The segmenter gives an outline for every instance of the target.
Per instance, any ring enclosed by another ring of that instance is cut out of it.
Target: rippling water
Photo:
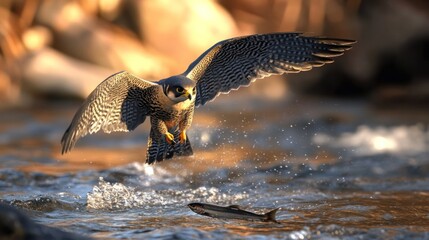
[[[226,106],[222,100],[203,109],[197,109],[193,126],[189,133],[196,156],[168,161],[151,166],[143,164],[148,128],[147,122],[131,134],[98,134],[82,139],[70,154],[60,156],[59,141],[78,104],[43,105],[32,109],[16,109],[0,113],[0,200],[26,210],[37,222],[95,238],[108,239],[198,239],[202,238],[225,239],[247,238],[251,239],[388,238],[429,238],[429,149],[428,112],[410,114],[394,111],[382,111],[370,108],[364,102],[292,99],[288,101],[248,104],[238,98],[233,105]],[[185,206],[191,202],[205,202],[220,205],[238,204],[250,211],[261,213],[280,206],[277,218],[282,224],[217,219],[196,215]]]

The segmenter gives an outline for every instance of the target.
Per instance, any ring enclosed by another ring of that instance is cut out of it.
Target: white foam
[[[153,190],[145,191],[138,191],[134,188],[118,183],[113,184],[105,181],[101,176],[98,185],[94,186],[92,192],[87,194],[87,209],[105,209],[109,210],[133,208],[144,207],[156,205],[181,204],[186,204],[191,202],[202,201],[211,203],[226,202],[232,202],[249,197],[244,193],[231,195],[219,192],[219,189],[212,187],[200,187],[195,189],[173,190],[167,190],[157,191]]]
[[[317,134],[312,139],[315,144],[323,145],[327,145],[335,147],[344,147],[352,149],[357,155],[388,153],[403,154],[417,154],[428,151],[429,147],[429,131],[421,124],[410,126],[378,127],[361,126],[357,128],[356,132],[343,133],[338,138],[327,134]]]

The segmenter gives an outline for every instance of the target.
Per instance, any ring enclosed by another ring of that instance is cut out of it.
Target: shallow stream
[[[0,112],[0,200],[25,210],[37,222],[95,238],[106,239],[318,239],[332,238],[365,239],[391,238],[398,239],[429,238],[429,112],[416,109],[382,110],[357,100],[292,98],[279,101],[243,100],[237,95],[233,104],[227,104],[227,97],[206,107],[197,109],[189,136],[195,152],[193,157],[176,159],[149,166],[143,163],[149,126],[147,122],[131,133],[97,134],[81,139],[70,154],[60,155],[60,139],[79,104],[73,103],[38,104],[33,108],[14,109]],[[238,204],[247,210],[260,213],[280,207],[277,218],[282,224],[216,219],[198,215],[185,206],[191,202],[204,202],[220,205]]]

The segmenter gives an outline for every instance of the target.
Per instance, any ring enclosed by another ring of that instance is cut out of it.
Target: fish
[[[254,221],[257,220],[267,222],[271,222],[280,223],[275,219],[275,215],[279,208],[274,209],[264,214],[258,214],[250,212],[243,210],[240,206],[236,205],[231,205],[226,207],[209,204],[203,203],[191,203],[187,205],[192,211],[198,214],[215,218],[232,219],[237,219]]]

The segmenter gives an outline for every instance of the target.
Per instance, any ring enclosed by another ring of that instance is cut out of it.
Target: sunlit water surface
[[[247,238],[251,239],[398,238],[429,238],[429,137],[427,113],[404,114],[396,111],[379,111],[357,101],[293,99],[288,101],[261,103],[246,107],[238,99],[236,105],[213,104],[205,108],[197,109],[193,126],[189,132],[196,156],[168,161],[150,166],[143,164],[148,130],[147,122],[132,133],[98,134],[82,139],[70,154],[60,155],[59,141],[78,104],[65,104],[2,112],[0,119],[0,200],[26,210],[37,222],[95,238],[108,239],[228,239]],[[238,204],[250,211],[261,213],[280,207],[277,218],[282,224],[216,219],[194,214],[186,205],[191,202],[203,202],[221,205]]]

